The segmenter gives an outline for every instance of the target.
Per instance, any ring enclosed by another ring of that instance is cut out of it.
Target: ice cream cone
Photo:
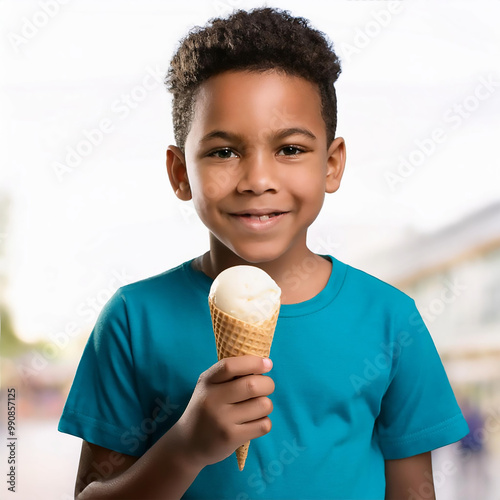
[[[255,324],[242,321],[226,313],[217,307],[211,297],[209,297],[209,303],[216,343],[217,353],[219,360],[229,357],[245,355],[249,354],[264,357],[269,356],[275,329],[279,313],[279,302],[275,310],[270,312],[270,316],[265,320]],[[244,467],[248,452],[250,441],[237,448],[236,453],[239,468],[241,472]]]

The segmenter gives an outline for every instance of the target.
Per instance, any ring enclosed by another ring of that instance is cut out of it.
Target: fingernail
[[[272,368],[273,364],[270,358],[264,358],[263,360],[265,368],[268,370],[270,370]]]

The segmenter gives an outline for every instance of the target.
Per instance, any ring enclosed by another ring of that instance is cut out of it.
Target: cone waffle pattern
[[[275,329],[279,313],[279,306],[269,319],[255,325],[239,320],[220,310],[209,297],[209,303],[216,343],[217,353],[219,360],[229,357],[245,355],[249,354],[264,357],[269,356]],[[243,470],[248,452],[250,441],[237,448],[236,453],[239,469]]]

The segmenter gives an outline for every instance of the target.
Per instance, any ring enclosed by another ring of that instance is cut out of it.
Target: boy
[[[210,251],[165,273],[121,288],[105,307],[87,344],[58,428],[84,439],[76,489],[78,499],[360,499],[434,498],[430,451],[460,439],[468,432],[431,339],[411,299],[398,290],[329,256],[314,255],[306,246],[306,232],[321,208],[325,194],[338,190],[345,165],[345,143],[336,134],[336,97],[333,85],[340,72],[339,61],[323,34],[311,28],[306,20],[275,9],[263,8],[212,21],[206,28],[191,31],[173,57],[167,80],[173,96],[173,116],[176,145],[167,147],[167,171],[177,198],[191,200],[210,234]],[[273,361],[248,355],[217,362],[207,298],[212,281],[224,268],[248,263],[266,270],[282,289],[282,304],[272,349]],[[239,473],[233,451],[249,439],[253,439],[244,471]]]

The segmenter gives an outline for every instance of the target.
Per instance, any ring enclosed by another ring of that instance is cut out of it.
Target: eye
[[[208,154],[208,156],[223,159],[227,159],[232,158],[238,156],[229,148],[223,148],[212,152]]]
[[[282,156],[297,156],[301,153],[305,152],[304,150],[298,147],[292,146],[286,146],[282,148],[281,149],[278,154]]]

